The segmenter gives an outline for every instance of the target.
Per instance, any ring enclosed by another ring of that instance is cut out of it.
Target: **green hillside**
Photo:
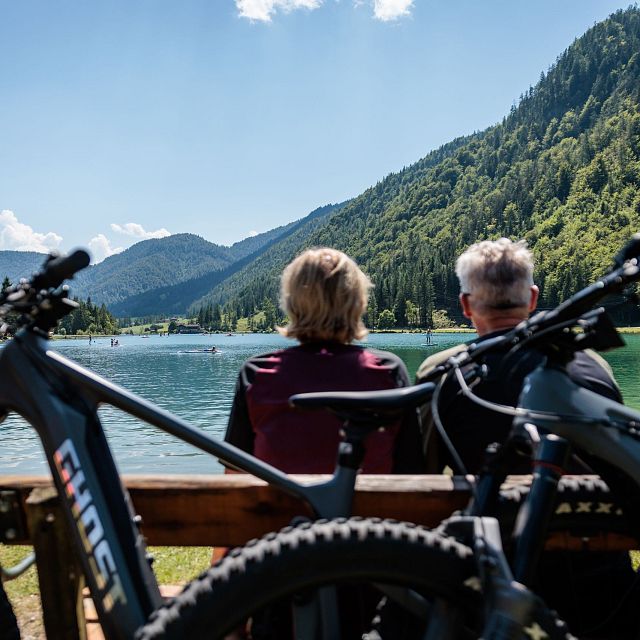
[[[29,276],[38,270],[44,262],[46,255],[41,253],[21,251],[0,251],[0,282],[7,276],[12,283],[17,282],[20,278]]]
[[[233,260],[228,247],[219,246],[192,234],[178,234],[159,239],[152,239],[140,242],[120,253],[109,257],[102,262],[83,271],[77,275],[73,287],[73,293],[83,298],[91,297],[94,302],[111,305],[127,297],[164,285],[169,281],[177,283],[199,276],[209,271],[222,269],[230,264]]]
[[[234,262],[259,251],[267,245],[273,242],[279,237],[287,235],[292,229],[298,225],[300,221],[298,220],[290,223],[251,237],[246,238],[241,241],[235,243],[229,247],[229,252],[232,257]]]
[[[190,306],[189,311],[195,315],[200,307],[221,302],[231,298],[238,289],[243,288],[244,304],[237,311],[238,317],[245,317],[251,314],[253,310],[262,306],[265,296],[275,299],[277,292],[273,289],[283,265],[290,261],[299,251],[301,246],[308,245],[310,237],[314,237],[318,229],[323,227],[345,204],[327,205],[315,210],[296,227],[289,230],[287,234],[252,260],[220,281],[213,290],[209,289],[203,296],[196,299]],[[249,287],[244,285],[250,281]]]
[[[553,305],[603,272],[622,240],[640,228],[640,10],[632,8],[616,13],[577,39],[520,99],[519,103],[498,125],[445,146],[411,166],[389,176],[353,200],[313,234],[265,264],[263,260],[250,266],[243,277],[221,283],[207,299],[226,303],[241,315],[260,306],[265,297],[277,299],[277,275],[290,257],[304,247],[325,244],[345,250],[363,266],[376,285],[368,321],[371,326],[385,308],[394,311],[397,325],[425,324],[433,308],[457,311],[457,283],[453,270],[456,256],[473,241],[504,235],[528,240],[539,262],[536,277],[542,291],[541,305]]]
[[[293,223],[241,241],[229,247],[217,245],[192,234],[178,234],[159,239],[143,240],[122,252],[109,257],[102,262],[84,270],[75,277],[73,284],[73,293],[85,299],[90,297],[95,303],[112,305],[130,297],[165,286],[169,283],[176,284],[195,279],[222,270],[256,252],[290,230],[297,223]],[[30,252],[0,251],[0,278],[8,277],[14,282],[39,270],[45,259],[45,254]]]
[[[110,310],[119,317],[136,317],[153,315],[182,313],[193,304],[195,300],[206,301],[208,294],[222,283],[241,281],[249,278],[256,264],[261,265],[273,254],[279,254],[279,247],[286,246],[295,238],[293,243],[296,249],[320,225],[325,223],[344,204],[330,205],[318,208],[300,220],[257,237],[246,239],[246,245],[231,247],[235,260],[222,270],[210,270],[196,277],[180,282],[170,277],[165,278],[164,285],[123,299],[108,306]],[[255,246],[259,247],[252,253],[236,258]]]

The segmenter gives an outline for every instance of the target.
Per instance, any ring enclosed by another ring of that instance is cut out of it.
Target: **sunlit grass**
[[[149,547],[149,553],[154,557],[153,568],[159,584],[184,584],[204,571],[209,567],[212,551],[211,547]],[[5,589],[10,598],[18,598],[38,594],[38,581],[36,567],[32,566],[27,572],[18,578],[5,584]],[[26,546],[9,546],[1,545],[0,550],[0,563],[7,568],[16,564],[32,552],[32,547]]]

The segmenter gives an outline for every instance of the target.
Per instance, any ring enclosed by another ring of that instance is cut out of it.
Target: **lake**
[[[183,418],[217,438],[223,438],[230,409],[237,374],[243,361],[251,356],[292,345],[291,341],[274,334],[241,334],[233,336],[216,335],[212,336],[119,336],[119,347],[110,347],[110,338],[99,338],[90,345],[87,340],[57,340],[50,343],[53,349]],[[219,473],[223,469],[217,460],[165,434],[159,430],[109,407],[102,407],[99,413],[120,471],[124,473]],[[0,474],[47,474],[48,470],[41,447],[34,431],[19,417],[11,414],[1,426]],[[370,335],[366,343],[372,347],[392,351],[403,359],[412,377],[424,358],[442,349],[473,338],[474,334],[434,334],[434,346],[422,346],[426,339],[421,334],[391,333]],[[604,355],[613,368],[627,404],[640,410],[640,335],[625,335],[626,347]],[[207,348],[214,345],[221,351],[215,354],[189,351]]]

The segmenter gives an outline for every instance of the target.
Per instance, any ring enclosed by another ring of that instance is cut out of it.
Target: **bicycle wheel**
[[[568,476],[562,478],[558,486],[555,509],[549,524],[549,534],[562,533],[569,537],[579,538],[586,549],[592,537],[596,542],[602,534],[614,534],[632,538],[640,542],[640,535],[625,513],[625,504],[613,493],[602,479],[596,476]],[[519,484],[505,488],[501,491],[498,511],[495,515],[499,518],[505,539],[507,541],[519,510],[528,494],[529,486]]]
[[[633,568],[627,551],[617,550],[621,541],[629,548],[640,548],[640,536],[637,527],[628,515],[632,509],[627,501],[620,499],[620,491],[612,492],[601,478],[593,476],[569,476],[561,479],[553,513],[548,528],[547,549],[539,561],[535,589],[562,617],[579,636],[606,638],[635,638],[639,624],[635,604],[640,586],[640,578]],[[499,517],[506,548],[518,512],[528,493],[528,486],[516,485],[502,490],[500,498]]]
[[[20,634],[16,619],[11,605],[5,592],[1,580],[0,582],[0,640],[19,640]]]
[[[304,598],[309,592],[330,585],[351,587],[355,584],[407,586],[429,606],[444,603],[454,610],[459,628],[458,638],[477,638],[483,622],[482,598],[475,588],[478,584],[472,550],[456,541],[415,525],[386,520],[352,518],[301,524],[266,536],[234,551],[217,565],[188,585],[181,595],[152,614],[149,623],[135,636],[140,640],[155,638],[222,638],[266,607],[290,598]],[[565,640],[570,637],[565,626],[540,603],[527,637]],[[403,631],[390,637],[407,639],[413,637]],[[418,637],[422,638],[427,621],[422,621]],[[361,636],[342,635],[343,640]],[[372,632],[370,638],[382,637]],[[295,637],[306,637],[297,632]]]

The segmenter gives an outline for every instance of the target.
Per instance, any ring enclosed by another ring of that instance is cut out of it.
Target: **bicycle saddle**
[[[355,392],[315,392],[292,395],[289,399],[290,407],[305,409],[325,409],[344,417],[359,421],[370,419],[397,418],[405,410],[416,407],[429,401],[436,387],[434,383],[429,382],[414,386],[395,389]]]

